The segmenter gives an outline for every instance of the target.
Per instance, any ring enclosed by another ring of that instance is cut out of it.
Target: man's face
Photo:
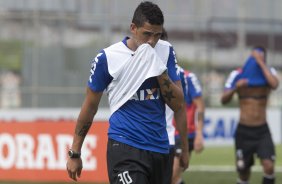
[[[259,55],[264,62],[266,62],[265,53],[263,51],[256,49],[255,48],[252,52],[254,53],[252,54],[257,53],[257,55]]]
[[[137,28],[137,27],[133,22],[131,25],[131,32],[135,43],[137,47],[140,45],[144,43],[148,43],[149,44],[153,47],[155,47],[156,44],[162,35],[163,27],[162,25],[153,25],[147,22],[145,22],[143,26]]]

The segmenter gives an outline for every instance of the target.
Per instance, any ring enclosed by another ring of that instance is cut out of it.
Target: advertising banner
[[[72,143],[73,135],[75,127],[75,119],[69,118],[78,112],[76,111],[64,111],[60,116],[56,116],[52,110],[44,112],[29,111],[29,115],[26,113],[22,119],[14,114],[13,118],[7,114],[1,117],[0,122],[0,180],[7,181],[40,181],[44,182],[49,181],[70,181],[66,168],[67,153]],[[107,135],[108,123],[105,121],[94,121],[94,122],[88,134],[85,139],[82,149],[83,170],[82,176],[78,181],[93,182],[108,182],[106,163],[106,153]],[[44,116],[49,114],[48,119]]]
[[[215,109],[207,108],[205,115],[204,129],[203,131],[205,139],[205,144],[213,146],[214,145],[233,145],[233,136],[237,126],[239,119],[239,109],[234,109],[228,108],[230,109],[213,108]],[[275,144],[281,144],[282,135],[281,134],[282,131],[281,118],[282,117],[280,109],[271,108],[267,112],[267,120],[272,136],[273,140]]]

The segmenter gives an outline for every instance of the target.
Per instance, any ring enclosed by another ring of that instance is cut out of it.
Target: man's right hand
[[[246,79],[241,79],[237,81],[236,85],[236,89],[239,89],[243,87],[247,87],[248,85],[248,80]]]
[[[67,163],[66,165],[69,177],[74,180],[77,181],[77,177],[80,178],[81,174],[81,173],[83,166],[81,158],[68,158]]]
[[[190,158],[188,149],[185,151],[182,150],[182,151],[179,158],[180,160],[180,166],[183,170],[184,172],[187,168],[188,170],[189,164],[189,158]]]

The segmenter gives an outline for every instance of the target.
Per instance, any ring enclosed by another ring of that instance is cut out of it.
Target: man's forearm
[[[224,92],[221,98],[221,102],[222,104],[226,104],[231,101],[233,96],[235,92],[234,88],[233,90],[224,91]]]
[[[75,151],[80,152],[83,142],[92,124],[93,119],[97,111],[97,107],[96,106],[91,104],[91,101],[89,101],[85,100],[82,106],[80,113],[78,117],[74,134],[74,138],[73,140],[72,149]]]
[[[205,107],[204,100],[202,96],[200,96],[195,98],[194,97],[193,102],[196,106],[196,129],[197,133],[202,133],[204,119]]]
[[[167,73],[165,71],[163,74],[157,77],[161,92],[162,95],[166,103],[174,112],[180,109],[184,104],[183,105],[184,99],[184,97],[181,86],[181,83],[177,85],[171,81]]]
[[[92,124],[92,121],[87,121],[89,122],[85,121],[85,122],[78,120],[76,126],[74,136],[72,147],[71,149],[77,152],[80,152],[82,145],[87,134]]]
[[[176,129],[178,130],[181,142],[182,149],[184,152],[188,152],[188,148],[187,133],[188,135],[187,128],[187,123],[186,110],[184,105],[182,108],[174,113],[174,116],[176,124]]]
[[[271,73],[267,66],[263,63],[264,64],[260,64],[261,68],[266,79],[269,85],[272,89],[276,89],[278,87],[279,83],[278,79]]]
[[[202,132],[204,121],[204,112],[197,112],[197,120],[196,131],[198,132]]]

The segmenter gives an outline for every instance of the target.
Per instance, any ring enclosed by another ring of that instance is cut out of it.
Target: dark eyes
[[[143,34],[146,36],[152,36],[154,34],[150,32],[144,32]]]

